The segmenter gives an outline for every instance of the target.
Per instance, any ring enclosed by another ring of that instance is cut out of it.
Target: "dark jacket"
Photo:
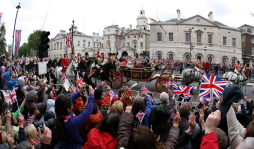
[[[130,135],[130,130],[133,119],[133,114],[124,112],[126,113],[121,114],[123,115],[122,116],[119,126],[118,133],[117,131],[118,138],[118,142],[117,149],[120,149],[120,147],[128,148],[128,143]],[[170,130],[166,144],[167,145],[167,149],[173,149],[177,146],[178,142],[179,134],[179,128],[174,126]],[[162,146],[163,149],[166,146]]]
[[[150,123],[152,126],[152,128],[153,132],[160,133],[167,132],[169,130],[169,126],[167,122],[169,118],[168,108],[168,104],[166,103],[162,104],[162,103],[160,104],[153,108],[153,109],[150,116]]]
[[[43,98],[42,102],[38,102],[38,103],[31,101],[32,102],[27,102],[26,105],[28,109],[29,115],[33,115],[34,112],[37,108],[40,112],[40,113],[39,115],[43,114],[45,111],[47,104],[48,96],[47,94],[43,94],[42,96]],[[41,117],[41,116],[37,116],[40,117]]]

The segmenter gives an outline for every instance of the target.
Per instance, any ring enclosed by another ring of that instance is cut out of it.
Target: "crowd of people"
[[[133,96],[127,86],[123,87],[119,89],[117,95],[112,95],[110,86],[106,86],[106,93],[103,93],[104,82],[95,88],[91,86],[84,86],[74,91],[66,91],[62,84],[57,87],[53,84],[47,85],[47,80],[39,76],[34,72],[27,72],[17,71],[7,60],[3,54],[0,61],[1,69],[1,90],[15,90],[16,101],[10,102],[13,98],[12,93],[8,99],[1,91],[0,102],[1,113],[0,120],[0,148],[23,149],[33,148],[42,149],[52,149],[56,148],[65,149],[140,149],[206,149],[210,148],[217,149],[235,148],[242,149],[252,149],[254,145],[254,139],[253,100],[247,98],[238,86],[232,85],[226,88],[223,93],[221,100],[213,100],[212,106],[208,102],[200,103],[197,107],[191,104],[192,97],[177,105],[175,99],[173,99],[174,89],[170,88],[165,92],[161,92],[159,102],[156,101],[152,93],[146,93],[139,91],[137,95]],[[138,63],[147,63],[151,61],[137,59]]]

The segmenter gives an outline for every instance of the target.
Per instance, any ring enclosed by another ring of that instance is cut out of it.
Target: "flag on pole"
[[[68,58],[68,54],[67,50],[68,48],[66,44],[65,49],[65,53],[67,58]]]
[[[217,77],[214,75],[203,75],[202,77],[200,89],[199,98],[207,99],[209,101],[213,99],[213,97],[221,98],[221,96],[228,82],[224,81],[218,77]]]
[[[10,105],[11,105],[18,100],[17,99],[17,98],[15,89],[11,90],[2,90],[2,92],[6,102]]]
[[[124,39],[123,38],[122,39],[124,30],[122,30],[120,36],[120,40]]]
[[[63,80],[67,79],[66,74],[65,76],[65,72],[62,77]]]
[[[138,40],[139,40],[141,33],[141,27],[138,34]]]
[[[18,51],[20,46],[21,36],[21,30],[16,30],[15,39],[15,50],[13,50],[14,54],[14,57],[17,57],[18,55]]]
[[[166,36],[166,32],[163,28],[159,22],[149,17],[149,19],[153,21],[158,24],[165,33]]]
[[[254,18],[254,15],[251,11],[251,14]],[[0,21],[0,23],[1,23],[1,22]]]
[[[116,42],[115,40],[115,44],[116,52],[118,52],[117,40]]]
[[[145,113],[141,111],[139,111],[136,115],[135,117],[139,120],[140,123],[142,123],[142,121],[145,115]]]
[[[0,12],[0,23],[1,25],[1,20],[3,12]]]
[[[67,33],[66,38],[66,43],[67,47],[70,47],[72,42],[71,33]]]
[[[96,54],[94,54],[97,58],[99,56],[99,52],[98,50]]]
[[[150,93],[150,90],[144,85],[141,89],[143,92],[147,94]]]
[[[193,50],[193,45],[191,41],[190,44],[190,50]]]
[[[77,92],[76,91],[76,88],[73,84],[71,87],[72,94],[73,93]]]

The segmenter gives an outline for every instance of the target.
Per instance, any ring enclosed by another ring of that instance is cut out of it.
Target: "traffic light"
[[[39,48],[39,58],[44,59],[42,58],[48,57],[48,50],[50,46],[48,44],[49,40],[50,41],[48,37],[50,34],[50,32],[43,31],[41,37],[41,45],[37,48]]]

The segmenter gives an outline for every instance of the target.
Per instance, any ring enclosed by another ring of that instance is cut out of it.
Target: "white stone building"
[[[242,61],[241,40],[241,34],[240,30],[235,28],[229,27],[213,19],[213,12],[210,12],[207,19],[199,15],[196,15],[186,19],[182,19],[180,16],[180,10],[177,10],[177,17],[166,21],[161,21],[160,23],[166,31],[166,36],[162,29],[155,23],[150,23],[150,55],[151,57],[175,59],[178,60],[185,60],[189,61],[190,57],[190,43],[191,41],[194,47],[191,51],[191,60],[194,61],[199,57],[201,58],[201,61],[210,61],[213,63],[217,63],[234,64],[238,60]]]
[[[103,37],[99,36],[99,33],[93,33],[93,36],[86,35],[81,32],[77,31],[77,27],[75,26],[73,30],[74,32],[73,36],[75,55],[80,57],[83,56],[87,55],[91,56],[95,54],[98,50],[103,50]],[[65,54],[66,38],[66,31],[64,30],[60,30],[60,34],[59,32],[54,38],[50,40],[49,44],[50,48],[49,47],[48,53],[49,57],[55,58],[59,57],[60,59]],[[68,57],[71,57],[71,48],[70,46],[67,50],[68,54]]]
[[[107,52],[107,54],[110,53],[116,53],[116,47],[115,42],[117,42],[118,52],[119,57],[124,56],[132,56],[147,52],[149,53],[149,44],[150,32],[149,27],[148,20],[145,15],[145,11],[142,9],[137,19],[137,22],[136,29],[132,29],[132,25],[130,23],[129,28],[122,27],[121,29],[118,25],[112,25],[104,28],[103,34],[104,40],[104,47]],[[122,40],[119,39],[122,31],[123,29],[123,36]],[[140,28],[141,30],[140,38],[138,40],[138,35]]]

